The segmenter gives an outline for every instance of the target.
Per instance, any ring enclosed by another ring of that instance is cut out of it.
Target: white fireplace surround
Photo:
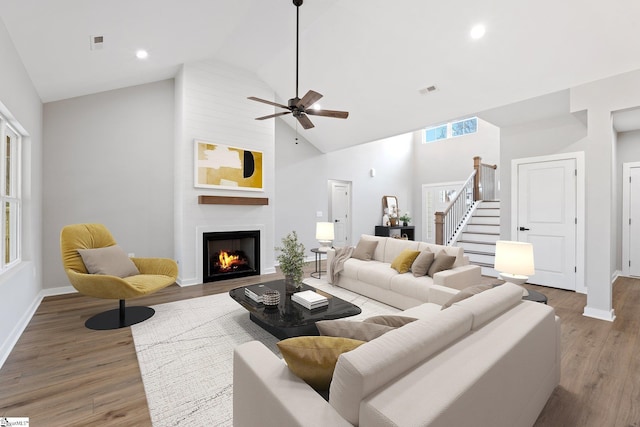
[[[179,286],[189,286],[203,283],[203,233],[220,232],[245,231],[259,230],[260,234],[260,259],[265,261],[264,247],[266,234],[265,233],[265,224],[254,224],[252,225],[207,225],[197,226],[195,239],[196,245],[194,261],[194,270],[196,273],[196,278],[189,280],[182,280]],[[275,272],[275,268],[266,269],[263,261],[261,261],[260,274],[267,274]]]

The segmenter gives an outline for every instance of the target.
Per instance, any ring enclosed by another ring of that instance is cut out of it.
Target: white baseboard
[[[609,310],[611,311],[597,309],[589,307],[585,307],[583,314],[584,316],[607,321],[613,322],[616,318],[614,309]]]

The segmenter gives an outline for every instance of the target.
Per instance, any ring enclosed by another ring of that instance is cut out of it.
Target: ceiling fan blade
[[[282,108],[289,109],[289,107],[284,105],[280,104],[270,101],[262,99],[255,97],[248,97],[247,99],[263,103],[278,107]]]
[[[305,114],[301,114],[295,117],[297,118],[297,119],[304,129],[309,129],[314,127],[313,123],[310,120]]]
[[[324,96],[312,90],[309,90],[304,96],[303,98],[299,100],[296,104],[296,107],[301,109],[305,109],[309,107],[323,97]]]
[[[311,109],[307,109],[309,110],[305,110],[305,113],[312,115],[321,116],[344,119],[348,118],[349,113],[344,111],[329,110],[321,109],[317,110]]]
[[[291,114],[291,111],[285,111],[287,112],[283,112],[265,116],[256,118],[255,120],[263,120],[277,117],[288,114]]]

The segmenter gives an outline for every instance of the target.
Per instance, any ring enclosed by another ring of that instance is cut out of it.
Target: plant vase
[[[286,275],[284,281],[285,281],[285,285],[286,295],[290,295],[296,292],[300,289],[300,283],[296,281],[296,278],[292,275]]]

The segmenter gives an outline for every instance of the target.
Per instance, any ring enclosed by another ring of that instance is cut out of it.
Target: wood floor
[[[92,331],[84,328],[84,321],[93,314],[116,307],[117,302],[73,294],[45,298],[0,372],[0,416],[29,417],[31,426],[150,426],[150,418],[131,334],[129,328],[113,331]],[[601,427],[605,426],[640,427],[640,281],[620,277],[614,286],[613,299],[617,317],[614,323],[587,318],[581,315],[587,299],[584,295],[554,289],[530,286],[546,294],[562,321],[562,379],[537,421],[536,427],[559,426]],[[241,285],[272,280],[279,275],[269,275],[181,288],[174,285],[151,296],[138,299],[135,304],[152,305],[224,292]]]

